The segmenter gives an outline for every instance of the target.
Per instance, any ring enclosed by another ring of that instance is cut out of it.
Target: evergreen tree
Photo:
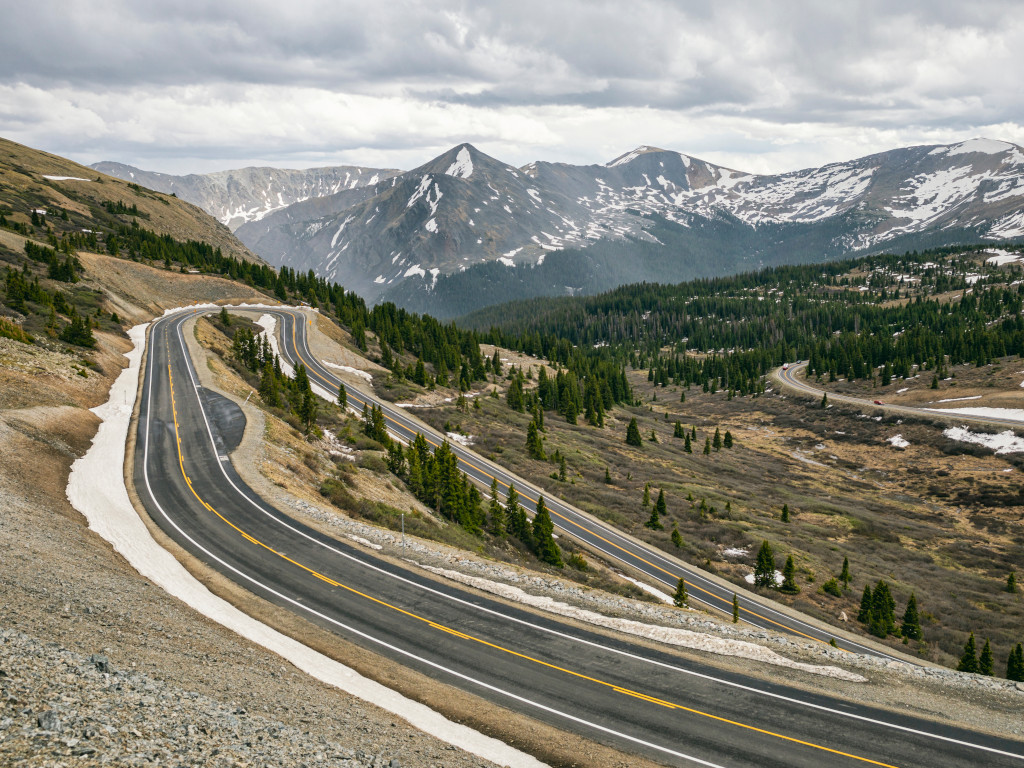
[[[839,579],[843,584],[844,589],[848,588],[849,584],[852,579],[849,568],[849,563],[848,559],[845,555]]]
[[[642,501],[642,507],[646,510],[650,505],[650,483],[646,482],[644,487]]]
[[[343,383],[339,383],[339,387],[337,399],[337,403],[341,408],[343,412],[347,409],[348,400],[346,387]]]
[[[1006,586],[1006,591],[1010,593],[1017,593],[1017,585],[1015,572],[1012,571],[1008,574]]]
[[[610,473],[609,467],[606,467],[604,478],[604,483],[610,485],[612,484],[612,479]]]
[[[231,325],[231,318],[226,308],[222,307],[219,314],[219,319],[220,323],[226,327]]]
[[[510,484],[505,507],[506,529],[509,534],[519,539],[524,543],[529,544],[531,535],[528,519],[525,511],[518,502],[518,494],[513,485]]]
[[[545,460],[546,458],[541,438],[540,438],[536,422],[531,420],[527,430],[526,445],[527,451],[530,457],[539,460]]]
[[[674,522],[673,529],[671,535],[671,540],[673,544],[676,548],[681,548],[683,541],[682,537]]]
[[[913,592],[909,598],[900,629],[900,633],[905,639],[918,641],[922,639],[922,631],[920,625],[916,597]]]
[[[989,640],[986,639],[979,658],[978,665],[978,673],[983,675],[990,676],[994,676],[994,661]]]
[[[558,478],[561,482],[565,482],[567,478],[567,474],[566,461],[564,456],[560,456]]]
[[[822,399],[821,402],[821,408],[827,408],[828,404],[828,402],[827,393],[823,393]]]
[[[722,447],[722,438],[720,430],[717,426],[716,428],[712,444],[715,451],[720,451]]]
[[[976,673],[978,672],[978,662],[976,654],[976,649],[974,633],[972,632],[965,644],[963,652],[957,667],[957,671]]]
[[[659,515],[657,507],[653,507],[649,519],[645,522],[645,526],[653,530],[660,530],[664,528],[664,526],[660,521]]]
[[[626,444],[637,447],[642,446],[642,440],[635,417],[632,417],[628,426],[626,436]]]
[[[731,432],[727,430],[724,437],[724,447],[727,449],[732,449],[734,442]]]
[[[879,580],[872,594],[872,601],[869,625],[869,631],[877,637],[884,638],[895,632],[895,602],[891,595],[890,589],[884,580]]]
[[[261,398],[268,407],[272,408],[279,407],[280,403],[279,399],[277,379],[272,362],[268,360],[264,364],[259,389],[259,393]]]
[[[688,597],[686,585],[684,578],[680,577],[678,580],[676,590],[673,597],[673,601],[676,606],[681,608],[687,606],[688,601]]]
[[[691,435],[691,440],[696,440],[697,436],[695,425],[691,425],[691,430],[690,437]]]
[[[771,545],[764,539],[758,553],[754,573],[754,585],[760,587],[775,587],[775,563],[774,554]]]
[[[664,517],[667,513],[667,507],[665,495],[663,489],[660,489],[658,498],[655,506],[655,510],[659,517]]]
[[[861,601],[857,618],[858,621],[862,623],[868,623],[871,617],[872,595],[870,585],[866,584],[864,590]]]
[[[1024,645],[1019,643],[1011,651],[1008,657],[1007,664],[1006,678],[1011,681],[1024,682]]]
[[[674,422],[673,438],[684,438],[684,433],[681,422]]]
[[[780,591],[786,594],[797,594],[800,590],[795,580],[795,566],[792,555],[789,555],[783,569],[783,582],[780,587]]]
[[[686,433],[685,437],[684,450],[687,453],[692,453],[692,444],[690,434]]]
[[[706,439],[703,451],[703,455],[711,455],[711,440],[709,435]]]
[[[507,523],[504,509],[500,503],[497,478],[494,478],[491,483],[489,509],[490,525],[489,529],[492,534],[496,536],[505,536]]]
[[[536,506],[536,512],[533,520],[532,531],[535,550],[538,557],[541,561],[559,568],[564,566],[559,548],[553,539],[553,523],[544,502],[543,496],[539,496]]]
[[[733,596],[732,607],[732,619],[733,623],[739,623],[739,605],[738,596],[735,592]]]
[[[790,511],[788,507],[788,504],[784,504],[781,514],[781,521],[784,523],[790,523]]]
[[[306,389],[303,394],[301,402],[298,409],[298,414],[303,423],[305,431],[308,434],[318,414],[318,404],[315,396],[310,389]]]

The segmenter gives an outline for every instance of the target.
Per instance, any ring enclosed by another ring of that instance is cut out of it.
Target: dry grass
[[[546,414],[546,450],[549,456],[558,448],[568,461],[568,483],[552,479],[553,463],[530,460],[524,449],[529,416],[511,412],[503,400],[482,399],[482,410],[462,413],[447,405],[418,414],[437,428],[447,422],[477,436],[476,449],[536,482],[547,490],[649,542],[742,585],[762,540],[771,541],[780,567],[787,554],[793,554],[802,591],[796,597],[772,596],[823,620],[839,623],[844,612],[853,630],[863,585],[885,579],[894,591],[899,619],[912,590],[918,597],[926,643],[900,647],[941,663],[954,664],[969,631],[991,639],[999,673],[1012,643],[1024,640],[1024,606],[1020,596],[1003,592],[1008,571],[1024,564],[1024,513],[1019,482],[1007,482],[1024,462],[953,444],[930,423],[877,421],[855,410],[835,407],[822,411],[814,402],[776,395],[728,400],[725,393],[706,394],[692,388],[681,404],[679,387],[654,388],[640,371],[630,376],[643,407],[615,410],[604,429],[568,425],[554,413]],[[1023,365],[1015,360],[968,379],[958,367],[955,396],[968,386],[1017,398]],[[662,532],[643,527],[649,513],[641,504],[644,483],[651,482],[653,501],[661,487],[667,492],[669,514]],[[819,586],[839,571],[844,555],[849,557],[854,578],[851,590],[840,599],[823,594]],[[733,433],[735,448],[702,455],[705,437],[713,435],[716,426]],[[698,431],[691,455],[683,451],[683,440],[671,437],[676,419]],[[635,415],[645,440],[642,449],[624,443],[626,423]],[[901,452],[886,440],[899,432],[912,444]],[[675,522],[686,544],[677,551],[668,537]],[[725,548],[748,548],[748,557],[725,557]],[[789,525],[779,520],[783,503],[793,511]],[[659,442],[646,441],[653,428]],[[613,483],[603,482],[606,467]]]

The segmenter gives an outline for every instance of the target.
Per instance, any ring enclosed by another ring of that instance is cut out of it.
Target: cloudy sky
[[[202,172],[258,164],[292,168],[346,163],[410,169],[462,140],[517,166],[535,159],[603,163],[640,144],[651,144],[752,172],[787,171],[913,144],[946,143],[981,135],[1024,144],[1024,89],[1019,81],[1024,47],[1024,13],[1016,0],[793,2],[690,2],[662,0],[491,0],[487,2],[300,0],[175,0],[147,3],[112,0],[59,0],[46,4],[6,3],[0,33],[0,136],[87,163],[108,159],[171,173]]]

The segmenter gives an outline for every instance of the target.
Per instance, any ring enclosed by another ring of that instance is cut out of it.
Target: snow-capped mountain
[[[372,301],[391,298],[409,305],[432,306],[441,296],[430,292],[442,281],[487,264],[539,266],[550,252],[565,249],[580,250],[602,241],[605,251],[613,246],[632,270],[608,269],[615,280],[680,280],[716,272],[696,263],[714,251],[719,273],[774,264],[824,260],[856,251],[940,245],[944,243],[1024,237],[1024,152],[1016,144],[978,138],[955,145],[910,147],[781,175],[756,175],[725,168],[681,153],[643,146],[604,165],[580,166],[539,161],[516,169],[463,143],[418,168],[358,189],[310,199],[239,227],[238,238],[272,264],[308,269],[357,291]],[[544,290],[558,292],[612,287],[591,276],[569,274]],[[463,276],[458,285],[473,285]]]
[[[146,171],[116,162],[105,161],[91,165],[94,170],[168,194],[172,194],[203,209],[233,230],[247,222],[258,221],[269,213],[308,199],[316,199],[378,183],[400,172],[392,169],[378,169],[353,166],[343,166],[296,170],[256,167],[210,173],[179,176]]]

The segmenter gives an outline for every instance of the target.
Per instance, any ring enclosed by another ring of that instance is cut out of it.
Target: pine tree
[[[866,584],[864,590],[858,613],[857,620],[862,623],[868,623],[871,617],[872,595],[870,585]]]
[[[903,618],[900,630],[900,634],[905,638],[909,640],[921,640],[922,636],[915,593],[911,593]]]
[[[606,467],[604,478],[605,484],[612,485],[612,479],[610,473],[609,467]]]
[[[755,586],[764,587],[775,587],[775,565],[774,554],[770,544],[764,539],[758,553],[754,573],[754,582]]]
[[[564,456],[560,456],[558,476],[559,481],[565,482],[567,478],[567,474],[566,461]]]
[[[739,605],[738,596],[735,592],[733,596],[732,607],[732,619],[733,623],[739,623]]]
[[[343,412],[347,409],[348,398],[347,395],[347,391],[344,384],[340,382],[337,399],[337,403],[341,408]]]
[[[660,521],[659,515],[657,507],[656,507],[651,510],[650,518],[645,522],[645,526],[653,530],[660,530],[664,528],[664,526]]]
[[[994,661],[989,641],[987,638],[981,652],[978,664],[978,673],[983,675],[990,676],[994,676]]]
[[[498,483],[497,478],[493,478],[490,490],[489,512],[490,522],[489,531],[496,536],[504,536],[506,532],[506,520],[505,511],[500,502],[499,498]]]
[[[1024,645],[1019,643],[1011,651],[1008,657],[1007,664],[1006,678],[1011,681],[1024,682]]]
[[[228,315],[227,309],[222,307],[222,308],[219,314],[219,319],[220,323],[226,327],[231,325],[231,319],[229,313]]]
[[[788,504],[784,504],[781,514],[781,522],[786,523],[790,523],[790,511],[788,507]]]
[[[821,408],[827,408],[828,404],[828,402],[827,393],[823,393],[822,399],[821,402]]]
[[[655,510],[659,517],[664,517],[667,513],[667,507],[665,495],[663,489],[660,489],[658,498],[655,506]]]
[[[724,438],[724,447],[731,450],[734,444],[733,438],[730,431],[726,430]]]
[[[692,440],[696,440],[697,436],[695,425],[691,425],[691,438]]]
[[[716,452],[721,450],[722,446],[722,438],[720,430],[717,426],[716,428],[713,440],[713,447]]]
[[[681,608],[687,606],[688,598],[686,584],[684,578],[680,577],[678,580],[676,590],[673,597],[673,601],[676,606]]]
[[[706,439],[703,451],[703,455],[711,455],[711,440],[709,435]]]
[[[531,420],[527,430],[526,445],[527,451],[530,457],[539,460],[545,460],[546,458],[536,422]]]
[[[849,563],[848,559],[845,555],[840,575],[839,574],[839,579],[843,584],[845,590],[849,585],[852,579],[849,568]]]
[[[1006,591],[1010,593],[1017,593],[1017,585],[1015,572],[1012,571],[1008,574],[1006,586]]]
[[[869,631],[877,637],[884,638],[895,632],[895,617],[894,612],[895,604],[888,586],[884,580],[879,580],[873,592],[869,625]]]
[[[783,582],[779,589],[786,594],[797,594],[800,590],[795,580],[795,565],[791,554],[787,559],[783,569]]]
[[[642,501],[642,507],[646,510],[650,505],[650,483],[646,482],[644,487]]]
[[[974,633],[972,632],[965,644],[963,652],[957,667],[957,671],[976,673],[978,672],[978,662],[976,654],[976,649]]]
[[[690,434],[686,433],[685,437],[684,450],[687,453],[692,453],[692,444]]]
[[[541,561],[559,568],[564,566],[560,550],[553,537],[553,523],[544,502],[542,494],[538,499],[532,527],[532,531],[535,549],[538,557]]]
[[[630,419],[631,420],[628,426],[626,436],[626,444],[637,447],[641,447],[643,442],[637,424],[636,417]]]
[[[678,529],[674,523],[673,528],[671,535],[671,540],[675,547],[681,548],[683,541],[682,537]]]
[[[318,413],[318,405],[316,397],[310,389],[306,389],[303,394],[302,400],[298,410],[298,414],[304,425],[306,434],[308,434],[314,421],[315,421]]]
[[[259,389],[259,394],[266,405],[271,408],[279,406],[278,384],[273,365],[269,360],[264,363]]]

